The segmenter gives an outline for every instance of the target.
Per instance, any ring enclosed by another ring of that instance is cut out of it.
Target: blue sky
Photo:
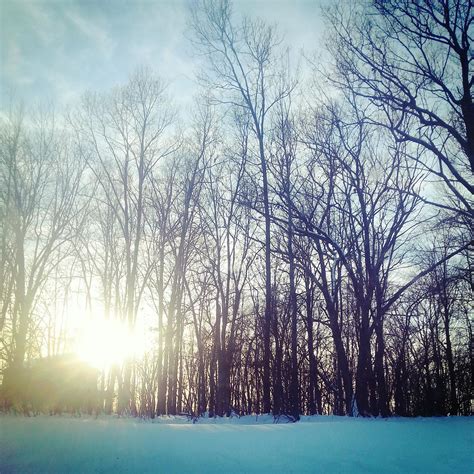
[[[51,101],[59,105],[73,104],[85,90],[102,91],[124,82],[137,67],[148,66],[171,84],[171,93],[178,103],[186,103],[196,91],[195,77],[196,67],[191,45],[186,35],[187,0],[129,0],[0,0],[0,110],[8,105],[11,96],[26,102]],[[262,18],[272,23],[279,23],[288,43],[296,53],[302,48],[309,52],[316,49],[322,33],[321,11],[318,0],[238,0],[233,3],[237,15],[243,13]]]

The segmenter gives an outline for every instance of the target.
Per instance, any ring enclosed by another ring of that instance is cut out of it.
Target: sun
[[[74,346],[74,351],[79,358],[98,369],[106,370],[115,365],[121,365],[126,360],[132,358],[139,358],[145,353],[149,344],[147,338],[137,328],[131,329],[127,324],[117,320],[98,318],[88,320],[82,324],[78,331],[78,335],[75,339]]]

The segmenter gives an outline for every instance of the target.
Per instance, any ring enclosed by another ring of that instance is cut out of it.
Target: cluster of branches
[[[1,248],[0,353],[3,370],[21,368],[28,359],[68,352],[68,315],[75,304],[107,319],[118,319],[132,327],[145,320],[154,344],[143,358],[128,360],[101,375],[101,409],[145,416],[182,413],[221,415],[268,412],[295,420],[303,413],[331,413],[355,415],[424,415],[470,413],[473,394],[472,277],[473,74],[472,37],[473,8],[471,1],[370,1],[334,8],[328,15],[333,68],[319,75],[325,86],[305,87],[293,78],[289,54],[275,28],[255,19],[235,19],[229,1],[196,2],[189,16],[193,39],[207,64],[201,77],[204,94],[197,100],[189,127],[181,131],[162,82],[146,69],[135,74],[126,85],[104,94],[90,94],[64,119],[15,113],[1,125]]]

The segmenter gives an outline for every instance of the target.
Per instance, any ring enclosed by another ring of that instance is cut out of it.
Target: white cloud
[[[103,25],[98,24],[91,18],[87,19],[80,13],[72,9],[70,9],[65,12],[65,18],[69,20],[76,29],[91,42],[93,46],[99,50],[106,58],[110,58],[113,54],[116,42],[111,38]]]
[[[150,66],[158,74],[171,83],[170,92],[181,103],[188,102],[195,92],[196,60],[189,53],[192,49],[186,37],[186,0],[166,1],[125,0],[103,1],[65,0],[0,0],[2,15],[0,34],[1,61],[0,80],[0,101],[7,103],[6,90],[13,89],[27,101],[34,101],[48,97],[60,103],[72,101],[87,89],[106,90],[123,81],[140,65]],[[275,1],[235,0],[236,11],[252,16],[258,15],[271,22],[280,21],[283,30],[288,32],[287,42],[295,44],[297,49],[303,44],[307,47],[311,47],[318,29],[317,8],[313,1]]]

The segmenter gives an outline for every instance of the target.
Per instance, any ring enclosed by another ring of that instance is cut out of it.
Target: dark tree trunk
[[[346,414],[351,415],[353,414],[352,403],[353,395],[352,380],[346,353],[341,336],[340,329],[338,325],[331,324],[331,328],[337,357],[338,367],[340,371],[344,387],[345,407]]]
[[[283,388],[282,365],[283,354],[282,351],[282,342],[279,336],[278,323],[276,318],[273,318],[273,335],[275,343],[275,351],[273,365],[273,378],[272,382],[273,390],[273,415],[277,416],[282,414],[284,410],[283,403]]]
[[[292,219],[291,208],[289,205],[288,234],[288,246],[289,268],[290,292],[289,298],[290,300],[291,327],[291,364],[290,387],[289,393],[290,409],[290,413],[295,420],[299,420],[300,416],[299,395],[298,366],[298,351],[297,316],[298,312],[296,292],[295,273],[296,272],[295,259],[293,252],[293,224]]]
[[[375,327],[376,339],[376,349],[374,362],[375,370],[375,374],[377,385],[377,397],[378,409],[376,414],[379,414],[383,417],[388,417],[390,414],[388,404],[388,397],[385,377],[384,362],[385,343],[383,333],[383,321],[381,317]]]
[[[268,186],[267,167],[264,150],[263,137],[259,137],[259,145],[263,184],[264,215],[265,219],[265,312],[263,332],[263,343],[264,347],[263,362],[263,410],[266,414],[271,412],[271,363],[271,331],[272,319],[274,318],[272,304],[271,264],[271,252],[270,215],[268,191]],[[274,385],[274,393],[280,389],[278,387],[281,383],[281,381],[273,380]]]
[[[307,340],[307,346],[309,362],[309,372],[308,395],[308,410],[310,415],[315,415],[321,408],[319,403],[318,406],[315,397],[317,387],[316,360],[314,352],[313,312],[313,292],[309,277],[305,276],[305,292],[306,314]]]
[[[369,394],[368,390],[369,384],[369,379],[368,366],[370,359],[370,338],[369,329],[368,314],[361,314],[361,321],[359,339],[359,350],[356,374],[356,390],[355,397],[358,411],[361,416],[370,416],[369,399]]]
[[[449,377],[450,397],[450,413],[453,415],[457,415],[459,410],[457,399],[456,390],[456,386],[455,371],[453,357],[449,323],[449,315],[447,310],[444,319],[444,325],[446,341],[446,356],[447,360]]]

